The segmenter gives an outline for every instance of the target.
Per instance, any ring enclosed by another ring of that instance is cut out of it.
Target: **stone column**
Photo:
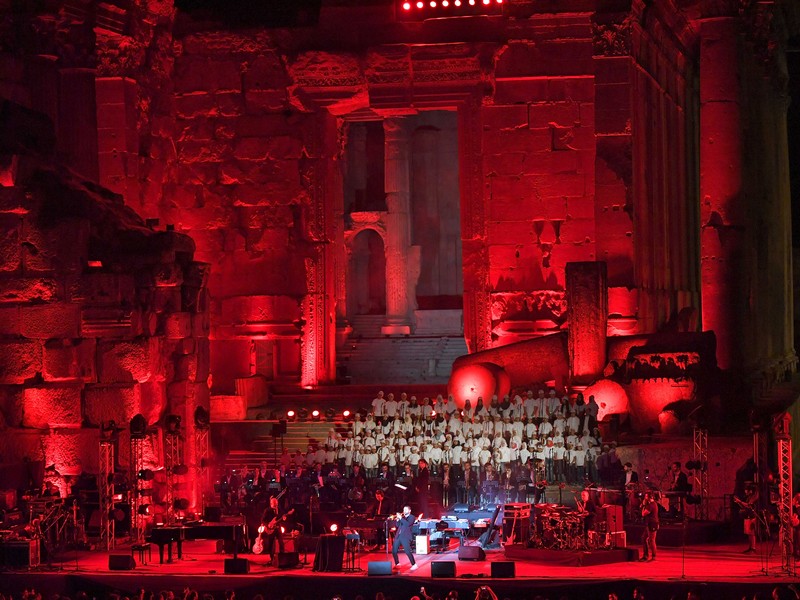
[[[717,357],[720,368],[729,368],[741,363],[742,353],[738,342],[747,308],[744,256],[746,215],[742,194],[742,168],[741,91],[738,65],[740,61],[738,52],[739,28],[735,16],[713,18],[702,21],[700,27],[700,186],[702,330],[714,330],[717,340]]]
[[[607,332],[608,303],[606,262],[571,262],[566,265],[566,291],[569,319],[568,342],[570,377],[572,385],[589,385],[601,376],[607,360],[606,344]]]
[[[410,335],[409,278],[409,252],[410,240],[409,213],[410,193],[408,136],[402,118],[384,119],[385,151],[385,185],[387,209],[386,222],[387,229],[386,252],[386,321],[381,331],[385,335]]]

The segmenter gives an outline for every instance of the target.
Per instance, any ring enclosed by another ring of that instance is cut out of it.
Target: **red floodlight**
[[[330,529],[331,533],[336,533],[338,530],[338,525],[335,523],[334,523],[330,525]]]

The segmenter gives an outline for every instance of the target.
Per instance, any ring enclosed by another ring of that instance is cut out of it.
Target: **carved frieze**
[[[621,22],[603,24],[595,22],[592,23],[592,33],[593,39],[594,55],[611,56],[626,56],[631,54],[631,32],[632,18],[630,15]]]
[[[511,320],[548,320],[558,323],[562,322],[566,316],[567,306],[565,292],[553,290],[540,290],[531,292],[504,292],[491,294],[491,318],[493,323]]]
[[[358,57],[345,53],[336,53],[316,51],[302,53],[289,67],[289,74],[294,84],[299,86],[310,87],[358,87],[364,83],[364,78]]]

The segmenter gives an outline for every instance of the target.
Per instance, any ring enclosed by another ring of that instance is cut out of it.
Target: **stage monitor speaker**
[[[224,574],[248,574],[250,570],[250,564],[247,558],[226,558],[224,561]]]
[[[465,545],[458,548],[458,560],[466,560],[481,561],[486,560],[486,555],[484,550],[479,546],[475,545],[471,546]]]
[[[430,563],[431,569],[431,578],[456,578],[456,565],[455,561],[434,561]]]
[[[278,568],[293,568],[297,566],[300,561],[298,552],[278,552]]]
[[[491,578],[515,578],[515,563],[510,561],[496,561],[491,563]]]
[[[377,576],[392,575],[392,563],[389,561],[369,561],[368,564],[368,576]]]
[[[460,513],[464,513],[469,512],[469,504],[465,503],[457,503],[452,508],[453,512]]]
[[[109,570],[116,571],[123,571],[135,569],[136,565],[134,558],[127,554],[109,554]]]

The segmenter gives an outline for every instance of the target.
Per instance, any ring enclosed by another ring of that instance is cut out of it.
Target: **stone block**
[[[80,336],[81,308],[76,304],[50,304],[41,306],[22,306],[21,311],[21,331],[23,336],[29,338],[49,339],[62,337],[69,338],[76,338]]]
[[[126,425],[132,417],[141,412],[141,397],[139,384],[117,384],[115,385],[87,385],[85,389],[85,419],[89,424],[96,425],[112,420],[120,426]]]
[[[0,336],[17,337],[21,335],[21,319],[20,308],[17,306],[12,306],[8,307],[0,307]]]
[[[245,91],[244,98],[245,108],[245,112],[250,115],[257,114],[275,112],[285,109],[288,105],[288,101],[287,94],[285,89],[268,90],[255,90],[251,89]]]
[[[11,279],[5,279],[0,294],[0,303],[7,302],[17,303],[32,302],[51,302],[57,299],[60,295],[61,290],[58,282],[53,279],[47,278],[15,278]]]
[[[89,383],[96,382],[97,378],[95,364],[96,341],[93,337],[84,339],[62,339],[46,341],[44,345],[43,364],[43,376],[46,381],[77,380]]]
[[[247,410],[246,401],[242,396],[215,395],[210,396],[210,417],[213,422],[224,421],[236,421],[246,419]]]
[[[152,380],[140,385],[140,395],[141,399],[139,407],[139,411],[145,418],[149,424],[154,424],[160,419],[167,409],[166,385],[164,381],[158,380]]]
[[[178,287],[159,287],[154,289],[153,294],[152,310],[158,313],[171,313],[180,311],[182,304],[181,289]]]
[[[176,312],[166,315],[164,322],[164,335],[169,339],[178,339],[192,336],[192,314],[184,312]]]
[[[21,384],[42,371],[42,351],[41,344],[37,341],[0,341],[0,384]]]
[[[159,339],[154,337],[141,337],[134,340],[114,341],[101,341],[98,347],[98,372],[99,382],[105,384],[118,383],[145,382],[158,375],[160,368]]]
[[[85,267],[83,263],[86,259],[88,253],[89,233],[89,221],[85,219],[66,219],[49,228],[43,229],[26,219],[23,229],[23,261],[27,273],[58,271],[82,272]]]
[[[495,154],[502,155],[509,152],[534,152],[552,150],[552,134],[550,128],[542,129],[524,129],[506,130],[484,135],[482,139],[483,150],[485,154]]]
[[[515,104],[513,105],[496,105],[483,107],[481,110],[482,123],[485,131],[493,131],[509,129],[521,129],[529,127],[528,104]]]
[[[22,464],[27,461],[32,461],[45,460],[45,454],[43,444],[43,436],[41,431],[29,429],[6,429],[0,437],[0,453],[3,457],[5,463],[13,463]],[[95,438],[95,448],[94,455],[97,456],[97,443]],[[91,456],[90,451],[86,456]],[[96,439],[96,430],[94,433]]]
[[[0,187],[0,213],[13,213],[17,221],[32,208],[33,204],[32,200],[27,197],[23,188],[18,186],[12,187]]]
[[[573,102],[547,102],[543,103],[532,103],[528,105],[529,128],[543,128],[555,125],[566,127],[571,127],[580,122],[580,104]]]
[[[175,372],[175,380],[182,381],[186,380],[192,382],[196,381],[198,361],[197,355],[189,354],[177,357],[174,364]]]
[[[4,431],[4,436],[0,436],[0,438],[4,437],[8,427],[17,427],[21,426],[23,418],[23,399],[24,387],[20,385],[2,385],[0,388],[0,426]],[[3,458],[8,458],[4,453]]]
[[[178,94],[175,95],[173,101],[178,115],[185,117],[191,117],[209,115],[216,107],[216,102],[214,96],[207,92],[197,92]]]
[[[20,216],[16,215],[0,215],[0,271],[5,272],[12,272],[17,270],[21,267],[22,261],[21,236],[22,220]]]
[[[57,471],[62,474],[78,474],[84,471],[95,474],[98,470],[98,430],[93,428],[59,428],[50,430],[48,434],[39,437],[39,443],[43,450],[42,458],[46,465],[54,465]]]
[[[63,426],[68,427],[80,427],[82,420],[81,385],[50,385],[25,388],[23,395],[22,426],[40,429]]]
[[[280,58],[276,52],[266,52],[248,61],[244,69],[242,78],[243,86],[246,91],[255,90],[267,90],[284,89],[290,83]]]

